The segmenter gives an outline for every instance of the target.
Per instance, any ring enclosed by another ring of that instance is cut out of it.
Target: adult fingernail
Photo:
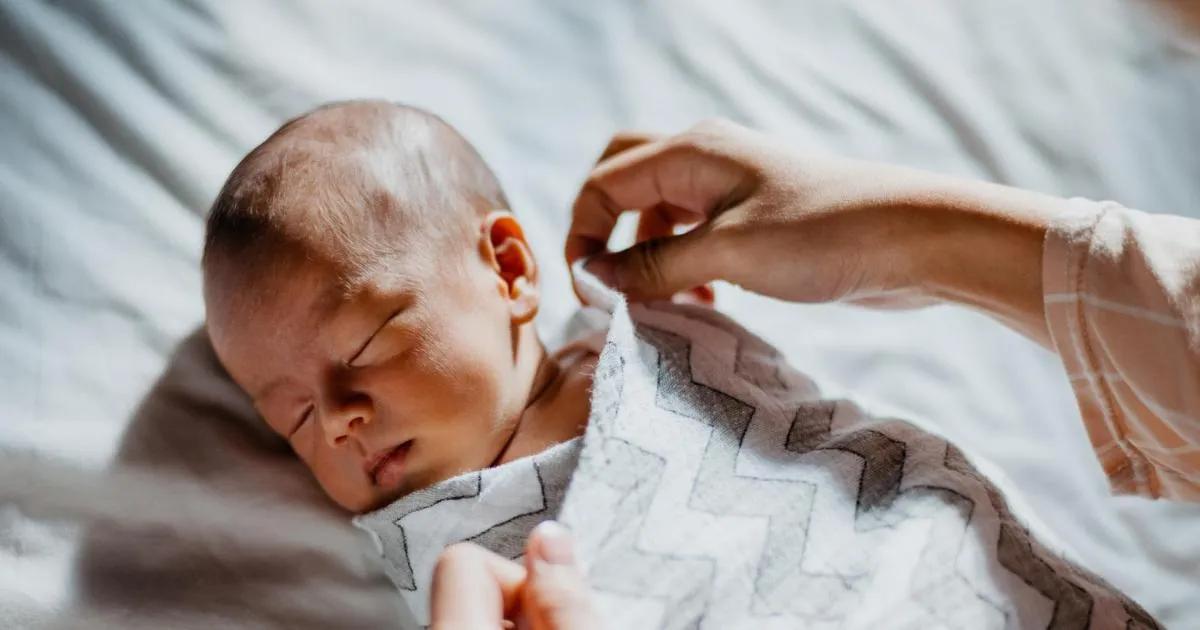
[[[546,563],[563,565],[570,564],[574,561],[573,544],[568,530],[556,521],[551,520],[540,523],[534,530],[538,537],[540,556]]]
[[[616,288],[616,273],[614,260],[602,254],[593,258],[584,264],[584,269],[596,276],[602,283],[611,288]]]

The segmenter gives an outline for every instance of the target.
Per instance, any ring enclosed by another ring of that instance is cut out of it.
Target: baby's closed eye
[[[289,440],[306,424],[313,414],[314,410],[314,406],[309,403],[304,409],[300,415],[299,419],[295,422],[293,426],[286,435]]]
[[[362,348],[347,364],[350,368],[360,368],[378,364],[393,359],[414,343],[416,336],[415,331],[411,325],[403,321],[399,313],[392,317],[374,333]]]

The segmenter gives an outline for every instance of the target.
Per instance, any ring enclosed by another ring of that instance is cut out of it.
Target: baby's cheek
[[[430,339],[408,350],[403,360],[389,370],[386,386],[379,388],[377,404],[388,411],[387,416],[408,424],[420,433],[443,431],[448,422],[455,420],[470,405],[474,404],[480,397],[478,368],[468,356],[466,361],[450,352],[444,340]]]
[[[427,341],[424,354],[431,371],[439,378],[441,388],[453,396],[458,404],[481,403],[495,395],[506,368],[511,369],[511,342],[506,331],[491,330],[477,313],[472,317],[459,318],[453,325],[445,325],[437,336]]]
[[[353,512],[359,512],[374,505],[376,499],[373,488],[363,472],[361,459],[354,449],[331,447],[322,443],[314,444],[311,456],[304,461],[325,493],[339,505]],[[320,431],[312,431],[318,436]]]
[[[466,448],[461,456],[471,459],[472,465],[486,466],[490,460],[481,464],[475,461],[494,449],[488,437],[498,435],[496,428],[506,413],[511,397],[504,388],[512,369],[511,349],[506,338],[497,345],[495,337],[480,339],[477,335],[460,333],[443,337],[444,344],[438,347],[438,382],[430,387],[430,393],[437,398],[446,430],[453,433],[452,439]]]
[[[312,468],[315,459],[323,437],[315,418],[310,418],[309,420],[301,424],[288,440],[293,451],[297,456],[307,467]]]

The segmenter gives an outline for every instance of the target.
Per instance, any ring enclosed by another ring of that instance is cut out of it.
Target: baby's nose
[[[369,402],[364,400],[354,400],[344,404],[339,408],[331,409],[324,424],[327,442],[334,447],[344,445],[353,433],[360,430],[372,421],[372,412]]]
[[[366,421],[363,417],[359,416],[351,419],[346,426],[346,431],[341,434],[334,437],[333,444],[335,446],[339,446],[345,443],[348,438],[348,433],[357,430],[362,425],[366,423]]]

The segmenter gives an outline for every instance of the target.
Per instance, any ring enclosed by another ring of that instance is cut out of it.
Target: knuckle
[[[641,251],[641,256],[637,257],[637,272],[643,281],[652,287],[657,287],[665,284],[666,278],[664,273],[665,261],[665,251],[663,239],[652,239],[644,242]]]
[[[575,205],[577,211],[579,208],[595,201],[600,190],[599,183],[599,175],[595,173],[591,173],[584,181],[578,193]]]
[[[699,131],[713,130],[722,128],[727,122],[727,119],[719,116],[705,118],[697,122],[693,128]]]
[[[593,170],[585,179],[580,189],[578,196],[578,202],[584,202],[589,201],[595,198],[600,191],[600,187],[601,175]]]
[[[626,129],[619,131],[612,136],[600,156],[599,161],[603,161],[627,150],[654,140],[656,135],[646,132]]]
[[[712,118],[701,121],[682,134],[679,140],[689,152],[713,156],[719,156],[728,152],[730,140],[738,131],[739,126],[725,118]]]
[[[576,213],[585,208],[592,213],[597,208],[611,215],[620,214],[621,209],[616,207],[604,189],[602,181],[602,174],[592,173],[585,181],[579,193],[575,207]]]
[[[735,128],[736,124],[724,117],[711,117],[702,120],[692,127],[692,131],[702,134],[719,134],[726,133]]]
[[[628,132],[623,131],[614,134],[600,154],[599,159],[602,160],[620,151],[620,149],[628,144]]]
[[[606,148],[609,150],[626,146],[632,143],[640,141],[644,137],[643,133],[628,129],[624,129],[615,133],[610,140]]]
[[[586,196],[586,194],[594,194],[600,192],[600,182],[604,181],[605,171],[602,167],[600,168],[593,168],[588,174],[587,178],[583,178],[583,186],[580,187],[580,197]]]
[[[681,134],[671,137],[663,142],[662,153],[666,156],[677,157],[681,154],[685,154],[689,153],[694,149],[696,142],[698,136],[690,130]]]

